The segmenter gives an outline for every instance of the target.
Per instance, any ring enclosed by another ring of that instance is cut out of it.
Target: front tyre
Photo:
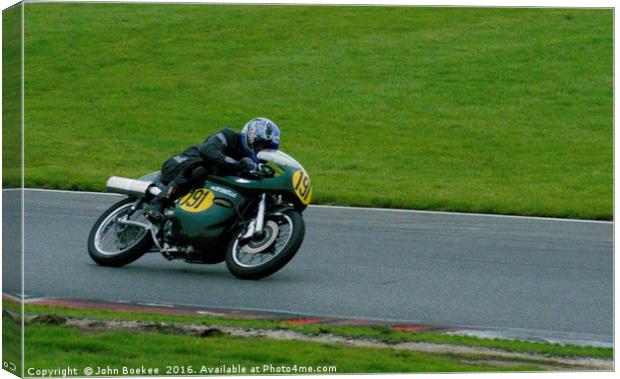
[[[88,249],[90,257],[98,264],[104,266],[120,267],[130,263],[136,260],[146,253],[153,243],[151,235],[146,229],[139,226],[123,224],[118,221],[129,213],[131,207],[136,200],[131,198],[127,198],[111,206],[105,213],[101,215],[92,228],[88,240]],[[142,212],[135,212],[128,218],[132,221],[148,224],[149,222],[144,216]]]
[[[241,279],[257,280],[270,275],[281,269],[292,259],[299,249],[304,238],[305,226],[302,216],[299,212],[291,210],[282,213],[266,215],[262,237],[243,241],[242,237],[245,233],[245,227],[238,227],[233,233],[233,237],[226,248],[226,264],[230,272],[235,276]]]

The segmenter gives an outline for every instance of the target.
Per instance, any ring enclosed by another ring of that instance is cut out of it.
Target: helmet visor
[[[277,149],[277,146],[272,141],[268,141],[264,140],[265,141],[257,141],[254,145],[254,152],[257,153],[263,150],[268,149]]]

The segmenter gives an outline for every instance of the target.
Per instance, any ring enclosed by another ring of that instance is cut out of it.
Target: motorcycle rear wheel
[[[305,232],[305,224],[300,213],[292,210],[276,215],[268,215],[265,220],[263,238],[243,242],[241,238],[245,233],[245,227],[239,227],[233,232],[233,236],[226,249],[226,264],[230,272],[237,278],[251,280],[257,280],[273,274],[282,268],[292,259],[299,249],[303,241]]]
[[[129,226],[117,223],[117,219],[127,213],[132,205],[137,200],[132,198],[127,198],[116,203],[100,216],[92,228],[88,238],[88,249],[90,257],[98,264],[103,266],[120,267],[128,264],[138,259],[147,252],[153,243],[150,233],[144,229],[137,226]],[[104,247],[103,239],[106,232],[111,232],[110,236],[116,237],[115,246]],[[137,218],[142,217],[137,211],[132,217]],[[110,228],[116,228],[111,231]]]

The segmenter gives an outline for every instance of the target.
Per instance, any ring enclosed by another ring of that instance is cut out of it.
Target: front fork
[[[143,198],[138,198],[131,207],[129,212],[127,213],[127,217],[131,216],[136,210],[140,208],[140,206],[144,203],[145,199]]]
[[[136,200],[130,209],[130,210],[127,215],[128,217],[132,215],[136,210],[140,208],[141,205],[145,202],[145,198],[141,197]],[[147,192],[153,196],[154,197],[156,197],[161,191],[161,189],[154,185],[152,185],[148,188]]]
[[[266,207],[266,194],[262,193],[257,212],[256,218],[251,221],[246,232],[242,237],[243,240],[248,239],[256,235],[260,235],[263,231],[265,215]]]

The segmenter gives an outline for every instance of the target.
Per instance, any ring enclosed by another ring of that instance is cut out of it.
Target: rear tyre
[[[305,232],[305,225],[301,214],[293,210],[289,210],[285,212],[266,216],[264,226],[264,235],[260,238],[254,238],[244,242],[241,237],[245,234],[245,226],[237,228],[233,233],[233,237],[226,248],[226,264],[230,272],[239,279],[257,280],[270,275],[281,269],[292,259],[299,249],[303,241]]]
[[[148,251],[153,243],[150,232],[143,228],[138,226],[120,224],[117,220],[127,214],[136,199],[132,198],[127,198],[113,205],[105,212],[101,215],[92,228],[88,238],[88,249],[90,257],[97,263],[103,266],[120,267],[128,264],[138,259]],[[144,216],[142,212],[134,212],[129,219],[131,220],[148,224],[149,222]]]

